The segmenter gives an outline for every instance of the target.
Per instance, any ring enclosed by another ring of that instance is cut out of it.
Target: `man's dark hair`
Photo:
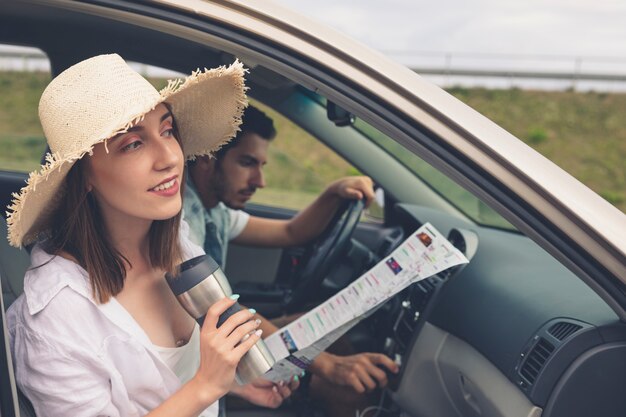
[[[231,149],[237,146],[242,136],[246,133],[253,133],[258,135],[265,140],[272,140],[276,135],[276,131],[273,124],[273,120],[263,112],[257,108],[249,105],[245,110],[242,117],[242,123],[240,127],[240,130],[234,138],[215,153],[215,157],[218,161]]]

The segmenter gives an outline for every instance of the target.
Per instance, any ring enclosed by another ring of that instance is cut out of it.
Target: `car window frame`
[[[422,80],[407,69],[384,58],[347,39],[334,42],[332,31],[319,30],[309,21],[303,20],[301,27],[294,27],[286,18],[292,17],[273,4],[264,9],[262,4],[217,3],[179,4],[134,3],[127,1],[99,1],[92,3],[64,3],[63,7],[85,13],[103,13],[114,20],[145,28],[158,24],[159,31],[189,42],[207,45],[264,66],[306,87],[319,92],[341,107],[350,111],[401,144],[477,196],[573,272],[609,303],[622,319],[626,321],[626,254],[624,238],[608,226],[609,218],[619,225],[626,222],[625,217],[596,194],[572,181],[570,176],[526,149],[523,144],[494,123],[440,89]],[[573,199],[559,190],[545,189],[535,183],[535,174],[519,168],[524,158],[507,159],[502,156],[515,154],[504,145],[514,144],[515,149],[523,149],[552,174],[574,186],[573,195],[586,196],[585,205],[593,204],[601,210],[600,229],[593,226],[599,220],[578,207],[566,205]],[[52,59],[54,70],[68,63]]]

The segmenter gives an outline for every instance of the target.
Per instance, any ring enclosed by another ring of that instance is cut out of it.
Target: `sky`
[[[287,7],[331,26],[377,49],[418,50],[455,52],[545,54],[603,56],[626,57],[626,1],[622,0],[441,0],[434,1],[406,0],[318,0],[311,2],[296,0],[275,0]]]
[[[446,65],[446,53],[449,65],[470,66],[504,67],[518,69],[540,69],[560,71],[581,71],[626,74],[626,0],[430,0],[318,0],[310,2],[299,0],[274,0],[286,7],[326,24],[407,65]]]

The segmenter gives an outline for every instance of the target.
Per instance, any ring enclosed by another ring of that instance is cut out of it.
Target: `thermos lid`
[[[183,262],[179,267],[179,271],[177,275],[173,275],[166,273],[165,277],[173,293],[177,296],[189,290],[201,282],[220,268],[213,258],[207,255],[200,255]]]

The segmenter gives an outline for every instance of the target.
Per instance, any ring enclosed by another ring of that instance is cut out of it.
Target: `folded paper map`
[[[413,233],[396,249],[372,268],[335,295],[309,312],[267,337],[265,341],[277,362],[262,378],[274,381],[288,380],[296,375],[300,375],[312,362],[316,356],[357,323],[372,313],[386,301],[411,284],[429,277],[455,266],[468,263],[467,258],[430,224],[426,223]]]

